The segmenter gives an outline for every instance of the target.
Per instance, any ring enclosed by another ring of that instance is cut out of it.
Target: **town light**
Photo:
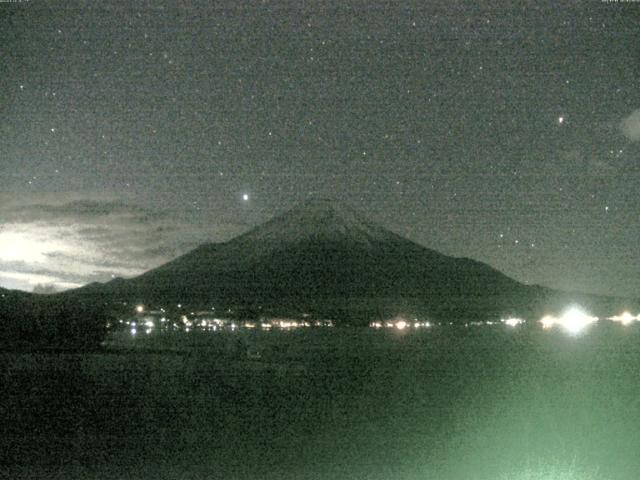
[[[593,323],[597,322],[599,318],[588,315],[576,307],[572,307],[561,316],[557,317],[550,315],[543,317],[540,321],[544,329],[548,329],[558,325],[571,334],[577,334]]]
[[[591,324],[597,321],[598,317],[593,317],[586,314],[578,308],[573,307],[566,311],[561,318],[561,326],[570,333],[574,334],[578,333]]]
[[[539,321],[542,325],[543,329],[547,329],[552,328],[557,322],[558,324],[558,319],[550,315],[546,315]]]
[[[626,311],[621,314],[622,315],[618,315],[611,317],[609,317],[609,321],[610,320],[621,323],[621,324],[626,326],[632,323],[633,321],[640,320],[640,315],[636,316],[631,315],[631,313],[627,311]]]
[[[515,318],[511,318],[503,319],[501,322],[510,327],[514,327],[516,326],[524,323],[524,320],[519,318]]]

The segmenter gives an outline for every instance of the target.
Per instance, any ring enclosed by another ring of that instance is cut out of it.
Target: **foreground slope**
[[[49,350],[53,349],[72,350],[93,350],[99,347],[106,334],[107,325],[110,320],[109,311],[104,304],[96,303],[94,298],[79,298],[75,295],[53,295],[35,294],[0,288],[0,351],[11,350]]]

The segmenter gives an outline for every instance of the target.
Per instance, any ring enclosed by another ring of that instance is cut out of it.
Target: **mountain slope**
[[[511,310],[540,293],[513,280],[485,264],[470,259],[449,257],[405,239],[363,218],[355,211],[327,201],[312,201],[293,209],[225,243],[206,244],[160,267],[130,280],[118,279],[103,285],[92,285],[70,294],[93,295],[100,299],[164,304],[217,305],[264,309],[273,312],[311,311],[318,315],[349,316],[381,315],[400,310],[433,316],[484,317]]]

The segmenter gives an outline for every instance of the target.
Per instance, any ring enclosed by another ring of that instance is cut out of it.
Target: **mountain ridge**
[[[266,309],[272,312],[312,312],[319,316],[365,317],[386,315],[399,310],[429,317],[455,317],[459,319],[483,319],[510,314],[532,315],[561,294],[545,287],[524,285],[484,263],[464,257],[451,257],[404,238],[361,216],[356,210],[325,200],[314,200],[295,207],[226,242],[204,244],[161,266],[130,279],[117,279],[102,285],[84,289],[84,294],[125,301],[163,304],[220,305],[249,310]]]

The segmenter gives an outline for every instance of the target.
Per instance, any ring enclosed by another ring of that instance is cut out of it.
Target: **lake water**
[[[0,408],[4,419],[0,439],[0,473],[7,478],[101,478],[180,479],[186,478],[325,479],[636,479],[640,469],[640,327],[608,324],[598,324],[575,337],[557,329],[500,326],[471,328],[439,327],[409,333],[388,330],[327,328],[285,332],[237,332],[233,334],[180,334],[127,343],[121,337],[118,349],[98,354],[0,354],[3,391]]]

